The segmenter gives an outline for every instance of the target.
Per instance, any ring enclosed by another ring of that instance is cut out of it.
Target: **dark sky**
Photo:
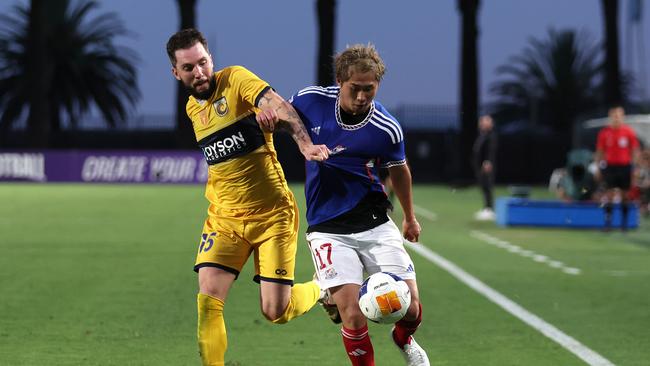
[[[460,24],[455,0],[338,0],[338,9],[336,50],[340,51],[348,44],[373,42],[387,63],[387,72],[377,98],[389,107],[407,103],[422,104],[456,104],[459,92],[458,87]],[[208,37],[217,68],[234,64],[244,65],[267,81],[286,97],[303,87],[312,84],[316,78],[315,66],[317,29],[314,0],[253,0],[241,1],[197,0],[198,26]],[[494,69],[524,48],[529,37],[545,38],[549,27],[585,30],[597,41],[602,35],[601,0],[483,0],[479,15],[480,33],[479,43],[481,100],[489,100],[488,87],[495,79]],[[116,43],[129,46],[140,55],[139,83],[143,96],[136,113],[155,114],[172,114],[175,88],[164,47],[168,38],[178,27],[177,5],[175,0],[100,0],[99,12],[116,11],[136,38],[117,38]],[[628,28],[626,24],[628,0],[621,0],[621,61],[623,66],[629,65],[627,41]],[[642,32],[647,49],[650,42],[650,4],[643,0],[644,24],[636,27],[636,35]],[[11,5],[23,0],[1,0],[0,11],[6,12]],[[638,72],[639,49],[635,47],[632,54]],[[646,90],[648,90],[648,69],[646,65]],[[650,63],[650,52],[646,49],[646,60]]]

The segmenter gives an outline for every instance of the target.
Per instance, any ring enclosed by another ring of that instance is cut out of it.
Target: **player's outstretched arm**
[[[402,232],[405,239],[412,242],[417,242],[421,231],[420,225],[415,216],[412,198],[412,179],[408,165],[404,164],[403,165],[393,166],[388,168],[390,177],[392,181],[393,189],[399,201],[402,208],[404,217],[402,224]]]
[[[297,144],[301,152],[307,160],[323,161],[329,157],[329,149],[324,145],[314,145],[311,140],[302,121],[292,105],[270,88],[263,95],[260,99],[257,107],[261,110],[257,115],[256,119],[262,129],[269,132],[273,132],[277,128],[287,130],[291,135]]]

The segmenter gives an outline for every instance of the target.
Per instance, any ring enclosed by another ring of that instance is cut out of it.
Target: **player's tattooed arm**
[[[309,137],[302,121],[293,106],[272,90],[267,90],[260,100],[258,107],[264,111],[270,108],[277,114],[278,119],[274,127],[270,127],[272,131],[275,128],[285,130],[293,135],[295,135],[294,138],[299,145],[307,141],[311,141]]]
[[[273,132],[276,128],[284,130],[290,133],[300,150],[307,160],[314,160],[321,161],[328,158],[329,151],[325,145],[314,145],[311,140],[303,123],[298,114],[291,104],[270,88],[260,98],[257,106],[260,110],[256,117],[258,123],[262,129],[268,132]]]

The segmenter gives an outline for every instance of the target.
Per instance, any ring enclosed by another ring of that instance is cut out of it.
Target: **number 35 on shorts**
[[[216,232],[213,232],[209,233],[203,233],[202,236],[198,251],[199,253],[203,252],[207,252],[213,247],[215,238],[216,238],[217,234]]]

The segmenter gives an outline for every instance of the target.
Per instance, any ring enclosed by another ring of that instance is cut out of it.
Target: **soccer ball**
[[[377,323],[384,323],[388,324],[397,322],[405,315],[411,301],[410,291],[406,282],[396,275],[388,272],[378,272],[366,278],[361,287],[359,293],[359,306],[363,314],[370,320]]]

